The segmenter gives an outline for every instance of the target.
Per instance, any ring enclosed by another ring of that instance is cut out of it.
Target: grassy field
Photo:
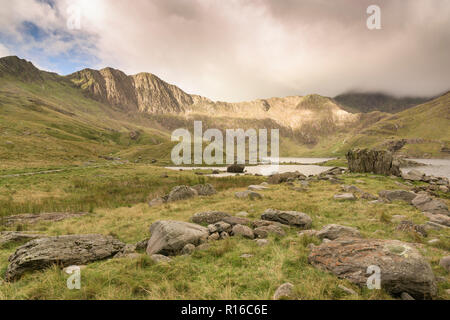
[[[52,174],[2,179],[0,189],[3,196],[7,194],[1,205],[3,214],[26,212],[29,207],[36,212],[67,208],[89,209],[90,215],[58,222],[44,222],[31,226],[21,225],[20,229],[31,230],[50,235],[89,233],[110,234],[129,244],[149,237],[149,225],[158,220],[176,220],[187,221],[196,212],[218,210],[233,214],[246,210],[251,218],[257,219],[266,208],[303,211],[312,217],[314,230],[327,224],[335,223],[357,227],[366,238],[398,239],[419,244],[421,253],[429,260],[436,275],[446,280],[439,283],[438,299],[449,299],[445,292],[450,286],[450,276],[439,265],[439,259],[450,251],[450,231],[431,231],[427,238],[420,238],[413,234],[396,231],[391,216],[401,214],[416,223],[424,223],[426,219],[418,210],[404,203],[370,204],[365,200],[344,203],[333,200],[333,195],[339,191],[339,186],[325,181],[313,182],[306,192],[298,192],[285,185],[271,185],[269,190],[263,191],[263,200],[251,201],[234,199],[234,192],[246,189],[248,185],[261,182],[265,178],[245,176],[226,178],[207,178],[190,172],[168,171],[154,166],[129,164],[113,167],[83,169]],[[271,237],[269,246],[260,247],[252,240],[237,238],[214,242],[208,250],[196,252],[189,256],[177,256],[168,264],[154,264],[144,253],[137,259],[122,258],[96,262],[82,269],[81,290],[69,290],[66,286],[67,274],[55,267],[28,274],[15,283],[0,283],[0,299],[270,299],[278,286],[288,281],[295,285],[295,299],[392,299],[386,292],[375,290],[361,289],[328,273],[313,268],[307,261],[309,243],[321,243],[316,237],[301,237],[297,235],[298,230],[291,228],[285,238]],[[167,192],[172,185],[212,182],[220,192],[212,197],[200,197],[150,208],[145,202],[148,197]],[[353,184],[368,192],[375,193],[383,189],[399,189],[399,179],[363,174],[343,175],[344,184]],[[7,260],[17,246],[0,248],[0,276],[3,277],[8,264]],[[358,295],[349,295],[338,288],[339,283],[354,289]],[[429,245],[427,240],[439,237],[440,244]],[[253,254],[249,259],[239,258],[244,253]],[[161,178],[160,175],[167,172],[170,178]],[[2,209],[9,206],[10,212]]]

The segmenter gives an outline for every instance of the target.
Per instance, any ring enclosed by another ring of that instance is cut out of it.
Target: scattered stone
[[[221,222],[216,222],[218,223],[208,225],[208,230],[211,234],[213,233],[217,233],[224,232],[222,231],[228,232],[231,230],[232,226],[226,222],[220,221]]]
[[[358,193],[362,193],[363,191],[359,188],[353,185],[341,185],[341,189],[346,192],[349,193],[357,192]]]
[[[229,217],[231,216],[227,213],[218,211],[207,211],[209,212],[204,212],[196,213],[192,218],[191,216],[191,221],[198,224],[213,224],[223,220],[225,217]]]
[[[239,224],[246,225],[250,225],[251,223],[251,221],[250,220],[246,218],[240,217],[228,216],[230,217],[225,217],[224,216],[223,221],[231,225],[232,226]]]
[[[271,225],[287,228],[289,228],[289,226],[275,221],[263,220],[255,220],[251,222],[251,224],[253,228],[257,228],[265,226],[273,226]]]
[[[176,201],[187,199],[197,196],[198,194],[196,190],[188,186],[182,185],[173,188],[169,194],[167,200],[167,202],[171,202]]]
[[[417,225],[410,221],[406,220],[400,222],[396,229],[397,230],[405,232],[414,232],[419,234],[423,236],[423,237],[427,237],[427,233],[424,227],[420,225]]]
[[[248,190],[255,191],[260,191],[267,190],[270,188],[260,185],[250,185],[248,188]]]
[[[312,224],[312,219],[306,214],[301,212],[291,211],[283,211],[271,209],[267,209],[261,216],[261,220],[275,221],[287,225],[289,225],[306,229],[310,228]]]
[[[340,238],[333,241],[312,247],[308,260],[314,266],[331,272],[340,278],[346,279],[362,287],[366,286],[367,280],[371,273],[367,273],[368,266],[377,265],[381,270],[382,277],[381,286],[388,292],[394,295],[399,295],[403,292],[407,292],[416,299],[430,298],[436,295],[437,291],[437,287],[434,274],[429,264],[411,244],[406,243],[396,240],[385,240],[346,238]]]
[[[433,214],[428,212],[424,212],[424,214],[428,219],[429,217],[430,221],[435,223],[449,227],[450,227],[450,217],[445,215],[439,214]]]
[[[113,257],[116,258],[128,258],[133,256],[136,252],[136,245],[132,244],[126,244],[124,248]]]
[[[220,239],[224,239],[223,240],[228,238],[230,237],[229,233],[225,232],[221,232],[220,235]]]
[[[234,226],[233,225],[232,231],[233,235],[237,236],[241,236],[245,238],[252,239],[254,239],[254,234],[252,229],[248,227],[243,225],[238,224]]]
[[[197,251],[204,251],[209,249],[210,248],[210,244],[206,243],[202,243],[204,244],[201,244],[194,249]]]
[[[278,287],[273,296],[273,300],[278,300],[289,299],[293,298],[294,285],[290,283],[285,283]]]
[[[29,232],[25,232],[7,231],[3,231],[5,232],[0,232],[0,247],[12,243],[17,243],[29,241],[35,239],[46,237],[48,236],[40,234]]]
[[[441,259],[439,263],[439,265],[447,271],[450,272],[450,256],[446,256],[442,258]]]
[[[215,233],[210,234],[207,240],[210,241],[216,241],[220,239],[220,234],[217,232]]]
[[[313,229],[311,230],[304,230],[299,232],[298,235],[299,236],[307,236],[311,237],[313,236],[317,236],[318,231]]]
[[[142,240],[138,242],[135,244],[136,250],[141,251],[147,250],[146,249],[148,245],[149,238],[146,239]]]
[[[243,211],[236,213],[236,216],[239,217],[246,217],[250,214],[246,213],[248,212]]]
[[[449,216],[450,214],[450,213],[446,204],[442,201],[435,199],[434,199],[429,196],[425,194],[419,194],[412,200],[412,204],[418,209],[424,212],[428,212],[434,214],[440,214]]]
[[[333,198],[336,200],[342,201],[349,200],[356,200],[356,198],[354,194],[352,193],[344,193],[340,194],[335,194]]]
[[[338,285],[338,288],[342,290],[348,294],[353,295],[357,295],[356,291],[352,290],[354,289],[348,288],[342,285]]]
[[[0,225],[10,226],[16,224],[34,224],[43,221],[51,221],[55,222],[64,220],[70,218],[78,217],[83,216],[89,214],[86,212],[57,212],[55,213],[51,213],[29,214],[23,214],[8,216],[0,218]]]
[[[328,239],[333,240],[337,239],[341,237],[350,237],[361,238],[361,234],[360,233],[356,228],[345,226],[334,224],[329,224],[324,227],[319,231],[317,232],[316,236],[320,238],[321,239]]]
[[[411,295],[406,292],[402,292],[400,297],[401,297],[402,300],[415,300]]]
[[[192,187],[193,189],[197,191],[198,195],[203,196],[210,196],[216,194],[217,192],[214,187],[210,184],[200,184]]]
[[[167,199],[167,197],[158,197],[156,198],[155,198],[150,201],[149,201],[148,205],[151,207],[158,206],[163,204],[166,203]]]
[[[379,196],[384,199],[390,201],[404,201],[410,203],[411,203],[413,199],[418,195],[413,192],[404,190],[384,190],[379,192]]]
[[[165,255],[175,255],[179,254],[186,244],[198,245],[206,241],[209,235],[208,229],[199,225],[180,221],[157,221],[151,225],[150,230],[151,236],[148,242],[147,250],[146,251],[149,256],[158,253]]]
[[[361,198],[367,200],[377,200],[378,198],[378,197],[367,192],[363,192],[361,195]]]
[[[254,229],[254,234],[259,238],[267,238],[271,232],[272,233],[275,234],[279,236],[285,236],[286,233],[285,232],[281,227],[274,225],[268,225],[270,226],[265,226],[259,227]]]
[[[284,173],[276,174],[271,175],[268,179],[268,183],[271,184],[278,184],[289,181],[291,182],[296,179],[304,179],[307,177],[300,173],[301,172],[295,171],[297,172],[288,172]]]
[[[256,242],[258,246],[267,246],[269,243],[270,242],[266,239],[257,239]]]
[[[150,256],[150,259],[156,263],[167,263],[171,262],[172,259],[171,258],[161,254],[154,254]]]
[[[13,281],[19,279],[25,272],[35,270],[41,270],[55,264],[64,267],[72,265],[83,265],[88,263],[113,257],[125,247],[125,244],[110,236],[105,236],[97,234],[88,234],[86,235],[70,235],[35,239],[18,248],[14,254],[10,256],[9,261],[10,263],[7,269],[5,277],[6,281]]]
[[[355,149],[354,149],[349,151],[346,156],[348,163],[348,167],[351,172],[360,172],[362,173],[369,172],[377,174],[388,175],[400,176],[401,174],[398,163],[394,159],[393,155],[390,151],[384,150]]]
[[[189,255],[194,252],[196,247],[194,247],[196,246],[190,243],[189,243],[187,244],[183,247],[183,248],[181,252],[181,254],[185,255]]]
[[[246,167],[242,164],[233,164],[227,167],[227,172],[232,173],[243,173],[245,168]]]
[[[401,175],[404,180],[416,181],[420,181],[423,179],[424,175],[423,173],[415,169],[412,170],[407,173],[404,173]]]
[[[246,259],[253,257],[253,255],[251,254],[243,254],[239,257]]]
[[[440,230],[448,228],[448,227],[445,226],[434,222],[428,221],[426,222],[424,227],[427,229]]]
[[[258,193],[253,191],[247,190],[248,191],[244,191],[235,193],[235,197],[239,199],[248,199],[253,200],[262,199],[262,195]]]

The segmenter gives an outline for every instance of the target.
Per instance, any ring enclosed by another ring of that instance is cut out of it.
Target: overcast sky
[[[108,66],[120,69],[127,73],[150,72],[190,93],[196,93],[216,100],[237,101],[276,96],[299,95],[314,93],[331,96],[351,90],[382,91],[398,95],[433,95],[450,89],[450,0],[444,0],[224,0],[13,0],[0,0],[0,56],[17,55],[31,61],[40,68],[66,74],[88,67],[101,68]],[[369,30],[366,25],[368,5],[377,4],[381,9],[381,30]],[[69,6],[81,9],[81,29],[68,29],[67,24],[68,19],[75,10],[67,10]]]

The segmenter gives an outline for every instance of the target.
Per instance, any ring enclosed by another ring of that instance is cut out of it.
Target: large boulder
[[[196,190],[199,196],[208,196],[216,194],[217,192],[214,187],[210,184],[200,184],[192,187],[192,189]]]
[[[173,188],[169,194],[167,198],[167,202],[171,202],[181,200],[188,199],[197,196],[198,194],[196,190],[188,186],[182,185]]]
[[[289,225],[306,229],[310,228],[312,223],[312,219],[306,214],[301,212],[291,211],[283,211],[271,209],[267,209],[261,216],[261,220],[275,221],[287,225]]]
[[[381,287],[393,295],[399,295],[403,292],[407,292],[416,299],[425,299],[430,298],[436,295],[437,289],[435,277],[429,264],[414,247],[410,244],[395,240],[369,240],[353,238],[338,238],[340,239],[320,244],[322,245],[312,247],[308,260],[313,265],[317,267],[331,272],[340,278],[346,279],[362,287],[367,286],[367,281],[370,276],[367,272],[368,266],[378,266],[381,271],[380,277],[381,281]]]
[[[227,167],[227,172],[232,173],[243,173],[245,168],[245,165],[241,164],[232,164]]]
[[[33,270],[40,270],[55,264],[61,267],[65,267],[73,265],[84,265],[88,263],[112,257],[125,248],[125,244],[110,236],[105,236],[97,234],[87,234],[85,235],[70,235],[42,238],[29,241],[24,245],[18,248],[14,254],[10,256],[9,261],[10,263],[7,269],[5,277],[7,281],[12,281],[21,277],[25,272]]]
[[[320,238],[321,239],[325,239],[334,240],[341,237],[351,237],[360,238],[361,236],[360,232],[356,229],[352,227],[345,226],[334,224],[329,224],[324,227],[319,231],[317,232],[316,236]]]
[[[450,213],[447,206],[443,201],[436,199],[434,199],[425,193],[417,195],[414,199],[413,197],[412,203],[415,207],[423,212],[426,212],[434,214],[440,214],[448,216],[450,216]]]
[[[233,225],[232,232],[234,236],[241,236],[245,238],[254,239],[254,234],[252,229],[247,226],[246,226],[238,224],[234,226]]]
[[[151,225],[150,230],[151,236],[148,242],[146,253],[150,256],[154,254],[173,255],[180,254],[183,248],[188,244],[192,244],[196,246],[206,241],[209,235],[208,229],[199,225],[180,221],[157,221]]]
[[[386,175],[391,175],[400,176],[401,174],[399,166],[394,159],[393,155],[390,151],[384,150],[356,149],[348,151],[346,156],[350,172],[358,172],[363,173],[367,172],[372,173]]]
[[[417,196],[417,194],[413,192],[404,190],[383,190],[378,193],[381,198],[390,201],[404,201],[410,203],[411,203],[413,199]]]
[[[218,211],[209,211],[205,212],[200,212],[195,214],[191,217],[191,221],[198,224],[213,224],[223,220],[225,218],[231,216],[227,213]]]
[[[415,169],[414,169],[406,173],[402,173],[402,178],[405,180],[417,181],[421,181],[423,179],[424,175],[425,174]]]
[[[253,231],[257,238],[266,238],[270,235],[268,234],[275,234],[279,236],[283,236],[286,234],[282,227],[274,225],[269,225],[265,226],[262,226],[254,229]]]

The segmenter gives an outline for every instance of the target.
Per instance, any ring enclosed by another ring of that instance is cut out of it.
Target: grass
[[[0,299],[270,299],[278,286],[286,281],[295,284],[295,299],[393,299],[384,291],[361,289],[328,273],[312,267],[307,261],[309,243],[320,243],[316,237],[299,237],[293,227],[284,238],[272,237],[268,246],[259,248],[253,240],[237,238],[214,242],[208,250],[196,252],[190,256],[178,256],[169,264],[154,264],[144,253],[137,259],[113,259],[89,264],[82,272],[82,290],[67,290],[66,285],[67,274],[55,267],[27,274],[18,282],[0,284]],[[437,276],[444,277],[446,281],[439,283],[439,299],[446,299],[445,290],[449,288],[449,274],[439,266],[439,258],[448,254],[450,233],[446,231],[432,231],[426,239],[395,230],[396,224],[389,218],[400,213],[416,223],[425,223],[425,217],[412,206],[399,202],[387,204],[369,204],[364,200],[349,202],[335,202],[332,196],[339,191],[339,186],[326,181],[312,182],[307,192],[297,192],[284,185],[270,185],[270,190],[262,191],[264,199],[255,201],[238,200],[234,198],[234,193],[244,189],[248,184],[255,183],[254,177],[241,176],[231,179],[211,178],[220,193],[210,197],[200,197],[150,208],[146,203],[138,201],[139,196],[132,196],[127,204],[113,207],[125,201],[126,197],[109,207],[97,207],[87,216],[54,223],[42,222],[33,226],[21,226],[25,229],[38,231],[51,235],[86,233],[113,234],[126,243],[133,243],[149,237],[148,227],[158,219],[187,221],[196,211],[219,210],[234,214],[240,211],[247,211],[250,218],[255,219],[267,208],[303,211],[313,218],[313,229],[319,229],[330,222],[357,227],[366,238],[397,239],[420,244],[420,250],[430,263]],[[149,189],[141,194],[166,192],[167,183],[152,187],[142,181],[151,181],[165,170],[161,168],[137,165],[134,169],[125,167],[91,170],[80,181],[63,178],[69,173],[58,173],[53,177],[47,176],[35,177],[31,194],[36,193],[45,186],[58,185],[64,180],[66,185],[62,187],[68,200],[81,189],[81,195],[90,190],[104,190],[113,185],[106,181],[122,181],[121,192],[127,187],[137,193],[140,187]],[[394,179],[379,176],[350,174],[344,176],[344,183],[356,185],[365,191],[376,193],[383,189],[398,189]],[[169,181],[175,184],[183,182],[189,184],[207,181],[206,177],[187,172],[169,172]],[[9,255],[13,253],[16,245],[0,249],[0,276],[4,276]],[[337,287],[342,284],[355,290],[358,295],[348,295]],[[92,186],[87,182],[97,175],[106,175]],[[427,239],[440,238],[441,245],[428,245]],[[25,190],[26,181],[17,181],[15,185],[18,190],[21,185]],[[246,252],[254,256],[246,260],[239,257]]]

